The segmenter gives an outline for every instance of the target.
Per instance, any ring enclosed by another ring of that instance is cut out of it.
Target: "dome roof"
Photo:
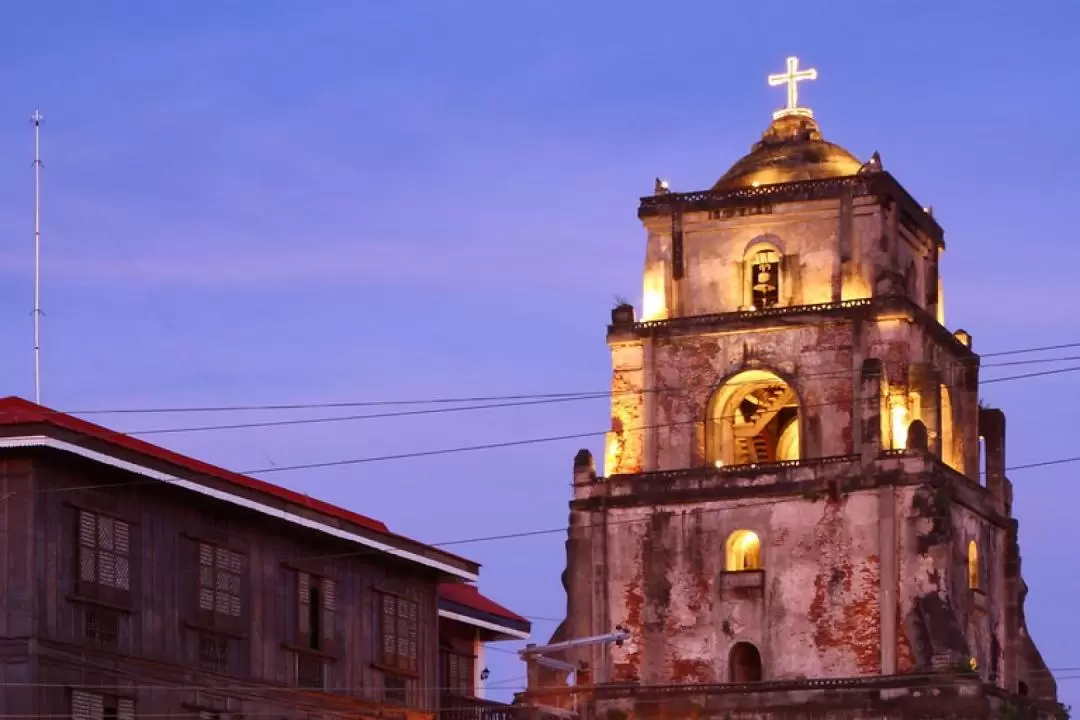
[[[713,191],[853,175],[858,172],[863,163],[842,147],[824,140],[817,124],[812,117],[804,115],[786,115],[775,119],[749,153],[734,164],[713,186]]]

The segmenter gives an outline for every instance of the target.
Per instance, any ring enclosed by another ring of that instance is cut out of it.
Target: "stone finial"
[[[633,305],[627,302],[623,301],[614,308],[611,312],[611,321],[613,325],[618,325],[633,324],[635,321],[635,311]]]
[[[574,485],[578,485],[595,482],[596,478],[595,463],[592,453],[586,449],[580,449],[575,456],[573,473],[574,475]]]
[[[861,174],[881,172],[884,170],[882,159],[878,151],[875,151],[867,162],[863,163],[858,172]]]
[[[668,181],[658,177],[656,177],[654,187],[654,195],[661,195],[670,193]]]

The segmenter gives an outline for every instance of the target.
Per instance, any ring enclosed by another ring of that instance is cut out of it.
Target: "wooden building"
[[[98,720],[136,718],[269,718],[330,717],[430,718],[437,713],[449,663],[445,645],[452,645],[476,665],[479,642],[528,635],[529,623],[487,599],[468,583],[478,580],[479,564],[391,532],[384,523],[247,476],[237,474],[17,398],[0,399],[0,715]],[[470,717],[492,714],[488,703],[477,701]],[[475,680],[459,694],[470,698],[478,694]],[[472,636],[472,650],[453,642]]]
[[[440,720],[499,720],[510,716],[510,708],[503,704],[484,699],[483,684],[485,679],[484,647],[488,642],[529,638],[531,627],[529,621],[482,595],[475,586],[461,583],[445,583],[438,588],[439,636],[440,654]]]

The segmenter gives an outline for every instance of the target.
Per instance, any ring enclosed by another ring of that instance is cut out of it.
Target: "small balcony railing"
[[[442,693],[440,700],[439,720],[516,720],[516,708],[510,705],[489,700],[446,693]]]

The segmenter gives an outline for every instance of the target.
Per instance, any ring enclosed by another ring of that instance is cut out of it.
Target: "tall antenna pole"
[[[35,146],[34,173],[35,193],[34,224],[34,253],[35,257],[34,272],[34,308],[33,312],[34,330],[34,362],[35,402],[41,404],[40,351],[40,321],[42,313],[40,302],[40,173],[42,165],[40,154],[40,128],[43,117],[36,109],[31,117],[34,126]]]

